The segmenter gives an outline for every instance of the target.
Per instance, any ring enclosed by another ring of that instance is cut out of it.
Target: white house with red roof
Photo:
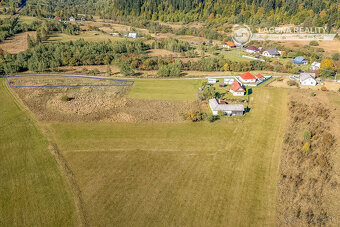
[[[267,79],[263,76],[264,75],[258,74],[255,76],[258,81],[261,82]]]
[[[249,72],[247,72],[242,74],[241,73],[240,78],[241,82],[246,83],[255,83],[257,79],[256,77]]]
[[[246,92],[245,88],[244,87],[238,80],[233,80],[235,81],[231,84],[230,88],[230,92],[235,96],[244,96]]]

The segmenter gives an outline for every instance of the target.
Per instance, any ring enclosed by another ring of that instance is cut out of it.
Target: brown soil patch
[[[168,56],[177,57],[181,55],[178,53],[163,49],[152,49],[147,52],[148,55],[154,57],[154,56],[161,57],[170,57]]]
[[[17,34],[14,36],[0,43],[0,48],[9,53],[14,54],[24,51],[28,49],[27,36],[28,35],[29,35],[33,38],[37,37],[36,36],[36,32],[34,31],[30,31],[32,32],[25,32]]]
[[[340,180],[339,176],[334,170],[334,165],[335,149],[337,146],[334,131],[331,127],[334,123],[334,111],[320,98],[325,94],[318,91],[316,97],[311,97],[307,91],[299,90],[293,90],[290,92],[289,115],[289,121],[284,139],[284,144],[281,156],[280,171],[278,189],[277,212],[277,222],[278,226],[305,226],[316,225],[337,226],[339,216],[337,210],[332,208],[329,204],[328,196],[339,190]]]
[[[201,110],[201,105],[199,101],[175,101],[153,100],[136,100],[128,98],[129,87],[84,87],[58,88],[14,88],[14,90],[33,113],[35,113],[39,120],[46,121],[65,121],[69,122],[78,121],[99,121],[122,122],[179,122],[184,121],[182,114],[192,110]],[[25,81],[25,85],[36,84],[43,83],[38,79],[32,79],[30,84]],[[70,97],[69,101],[62,100],[63,96]],[[16,81],[17,86],[20,83]]]

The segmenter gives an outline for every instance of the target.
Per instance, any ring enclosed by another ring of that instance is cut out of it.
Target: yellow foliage
[[[334,63],[332,59],[328,58],[327,58],[323,60],[322,61],[320,67],[322,69],[332,69],[333,71],[334,67]]]
[[[224,66],[224,71],[230,71],[230,67],[227,62]]]

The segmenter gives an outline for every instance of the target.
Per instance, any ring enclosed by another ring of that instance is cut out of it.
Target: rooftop
[[[249,72],[247,72],[242,74],[239,76],[243,79],[257,79]]]
[[[209,104],[213,111],[244,111],[244,106],[240,104],[219,104],[217,100],[215,99],[210,99],[209,102]]]

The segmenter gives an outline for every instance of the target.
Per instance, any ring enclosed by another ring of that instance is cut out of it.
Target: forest
[[[148,20],[174,22],[185,22],[200,21],[212,23],[227,23],[231,24],[240,23],[244,23],[255,26],[273,26],[283,24],[303,24],[306,26],[322,26],[326,25],[329,29],[333,28],[337,29],[340,25],[339,3],[333,0],[193,0],[191,1],[181,0],[80,0],[30,0],[24,8],[22,12],[23,14],[43,17],[58,16],[65,19],[71,16],[77,16],[78,14],[97,15],[103,18],[114,18],[120,16],[137,16]],[[18,0],[12,0],[7,3],[8,7],[7,12],[13,12]]]

